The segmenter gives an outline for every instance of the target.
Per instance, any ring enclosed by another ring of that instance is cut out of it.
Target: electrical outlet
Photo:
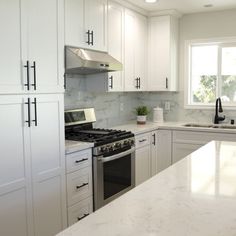
[[[167,111],[170,111],[170,102],[168,101],[165,102],[165,107],[163,108]]]
[[[120,103],[120,111],[123,111],[124,109],[124,103]]]

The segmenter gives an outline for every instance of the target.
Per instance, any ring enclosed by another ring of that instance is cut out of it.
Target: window
[[[188,65],[187,72],[188,84],[187,88],[188,92],[186,97],[187,103],[186,105],[192,107],[196,106],[197,107],[201,106],[204,107],[211,106],[214,104],[217,97],[221,97],[224,104],[229,106],[236,105],[236,40],[229,42],[224,41],[216,42],[211,41],[205,42],[188,42],[186,46],[187,52],[187,60],[186,64]]]

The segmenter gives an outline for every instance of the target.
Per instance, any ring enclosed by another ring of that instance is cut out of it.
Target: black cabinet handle
[[[34,98],[34,102],[31,103],[34,105],[34,112],[35,118],[36,119],[32,120],[35,124],[36,127],[38,125],[37,112],[37,102],[36,98]]]
[[[168,89],[168,78],[166,76],[166,89]]]
[[[139,78],[134,79],[136,80],[136,86],[135,86],[138,90],[139,86]]]
[[[80,160],[76,160],[75,163],[78,164],[80,163],[88,160],[88,158],[84,158]]]
[[[77,220],[79,221],[88,216],[90,214],[88,213],[84,214],[82,217],[78,217]]]
[[[89,29],[86,33],[87,34],[88,40],[86,42],[89,46],[91,44],[90,40],[90,37],[91,33]]]
[[[109,88],[113,89],[113,76],[109,76],[111,77],[108,79],[110,79],[110,83]]]
[[[141,139],[143,140],[139,140],[139,144],[140,143],[147,141],[147,139]]]
[[[24,103],[27,105],[28,111],[28,120],[25,121],[25,123],[28,123],[28,127],[31,127],[31,115],[30,104],[31,106],[30,101],[30,97],[29,99],[28,97],[27,102]]]
[[[138,79],[139,83],[138,86],[140,90],[141,87],[141,78],[139,77]]]
[[[83,183],[82,185],[78,186],[76,186],[76,189],[79,189],[89,184],[87,183]]]
[[[33,68],[34,82],[35,83],[31,84],[34,88],[35,91],[36,89],[36,63],[34,60],[33,64],[34,65],[30,67]]]
[[[24,84],[24,86],[26,86],[28,91],[29,89],[30,91],[30,81],[29,83],[30,77],[29,79],[30,75],[29,66],[29,60],[28,62],[27,60],[26,65],[24,65],[24,68],[26,68],[27,76],[27,83]]]
[[[91,34],[91,40],[92,38],[91,44],[93,47],[94,43],[94,31],[92,29]]]
[[[153,144],[155,147],[156,143],[156,134],[155,133],[151,136],[153,136]]]

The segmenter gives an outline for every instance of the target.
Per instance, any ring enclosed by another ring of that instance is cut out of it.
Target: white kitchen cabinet
[[[171,165],[172,149],[172,131],[168,130],[157,130],[155,133],[156,137],[156,141],[155,142],[157,147],[156,148],[156,173],[158,173],[167,168]]]
[[[68,226],[81,220],[90,214],[93,210],[93,192],[92,169],[92,152],[91,148],[79,151],[70,153],[66,155],[67,171],[67,176],[66,174],[67,182],[67,200],[68,222]]]
[[[13,0],[10,5],[8,0],[3,0],[0,4],[0,21],[2,25],[1,44],[0,48],[1,50],[0,61],[1,65],[0,72],[0,94],[33,92],[42,93],[64,92],[64,87],[63,69],[64,59],[63,53],[64,49],[63,17],[64,7],[64,0],[49,1],[45,0],[41,1],[31,0]],[[7,27],[4,25],[8,22]]]
[[[172,154],[172,164],[180,160],[196,150],[209,142],[213,140],[220,141],[236,141],[236,137],[235,134],[223,133],[210,132],[206,132],[180,131],[173,131],[173,135]]]
[[[63,101],[63,95],[34,95],[26,96],[17,95],[15,96],[1,96],[0,104],[1,138],[0,150],[1,154],[0,167],[0,205],[1,209],[0,218],[0,229],[1,235],[7,236],[18,235],[34,235],[39,236],[44,235],[49,236],[54,235],[62,230],[66,225],[65,182],[64,134]],[[34,103],[36,97],[36,107]],[[8,210],[3,210],[8,206]]]
[[[147,18],[139,14],[125,8],[125,48],[124,65],[125,87],[125,91],[142,91],[146,90],[146,84],[147,78],[146,74],[147,56],[146,52],[147,40]]]
[[[124,9],[122,6],[111,1],[109,1],[108,6],[108,53],[123,64],[124,58]],[[116,72],[112,72],[108,73],[108,76],[107,89],[110,93],[111,92],[123,91],[124,87],[124,72],[122,71],[118,71]]]
[[[151,177],[151,153],[150,144],[151,142],[150,137],[150,133],[144,133],[146,134],[142,134],[135,136],[136,149],[135,156],[135,184],[136,186],[140,184],[145,181]]]
[[[156,17],[150,17],[148,21],[148,76],[147,87],[148,91],[177,91],[178,63],[177,65],[178,57],[178,18],[171,16],[158,16]]]
[[[65,0],[65,41],[66,45],[72,46],[92,49],[102,51],[107,51],[107,0]]]

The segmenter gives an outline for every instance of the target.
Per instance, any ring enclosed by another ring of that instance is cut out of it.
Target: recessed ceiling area
[[[134,5],[135,5],[148,11],[158,11],[174,9],[184,14],[197,12],[212,11],[231,9],[236,8],[236,0],[159,0],[155,3],[146,3],[145,0],[126,0]],[[204,7],[204,5],[213,5],[210,7]]]

